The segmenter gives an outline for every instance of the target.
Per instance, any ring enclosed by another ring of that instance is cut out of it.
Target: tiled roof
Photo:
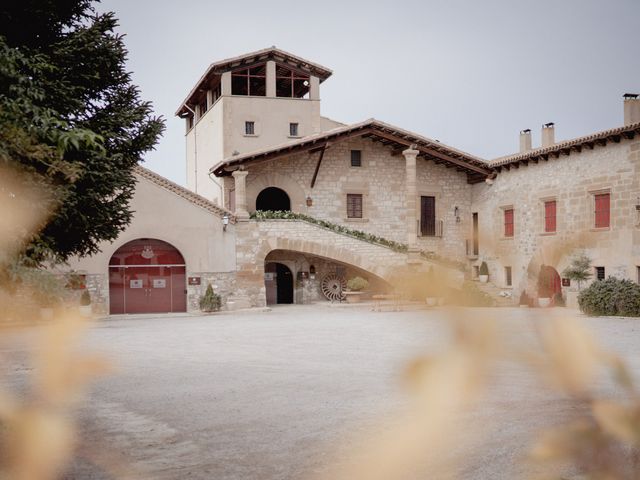
[[[343,137],[358,135],[371,137],[397,148],[407,148],[411,145],[415,145],[422,155],[434,159],[438,162],[453,164],[469,173],[476,175],[486,175],[490,174],[490,168],[485,160],[415,133],[407,131],[375,119],[369,119],[362,122],[332,129],[321,133],[307,136],[297,140],[240,155],[230,157],[212,167],[210,171],[220,176],[227,174],[226,168],[248,163],[287,155],[301,151],[317,148],[330,141],[335,141]]]
[[[134,173],[171,192],[202,208],[222,217],[226,214],[230,218],[230,222],[235,222],[235,217],[231,212],[221,207],[209,200],[197,194],[186,188],[179,185],[156,173],[139,165],[134,168]]]
[[[620,141],[621,138],[628,138],[632,139],[636,134],[640,134],[640,123],[637,123],[629,125],[615,128],[595,133],[585,136],[557,143],[548,147],[537,148],[529,151],[495,159],[490,161],[488,165],[493,168],[496,168],[540,157],[544,157],[550,154],[563,153],[569,154],[573,150],[579,150],[584,146],[593,146],[598,143],[604,145],[608,141]]]
[[[216,75],[219,75],[225,71],[244,65],[249,65],[258,61],[275,60],[296,67],[313,75],[318,77],[321,83],[334,73],[329,69],[319,64],[310,61],[275,47],[271,47],[212,63],[198,81],[177,110],[175,115],[179,115],[185,110],[185,106],[201,87],[202,83]]]

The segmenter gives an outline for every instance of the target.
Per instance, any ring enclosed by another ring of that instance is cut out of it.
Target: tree
[[[74,255],[96,254],[100,241],[114,240],[129,223],[132,216],[129,206],[135,187],[133,169],[141,160],[144,153],[152,149],[164,129],[164,120],[153,115],[151,104],[140,99],[138,88],[131,81],[131,75],[124,69],[127,56],[122,35],[115,33],[117,22],[113,13],[96,14],[92,0],[27,0],[20,2],[7,2],[0,7],[0,103],[0,166],[22,172],[25,185],[35,185],[48,192],[43,201],[53,212],[36,234],[24,239],[21,257],[28,264],[39,265],[48,260],[63,261]]]
[[[575,280],[578,284],[578,289],[580,290],[582,282],[592,278],[591,267],[591,259],[586,254],[582,253],[573,257],[571,263],[563,272],[563,276],[572,280]]]

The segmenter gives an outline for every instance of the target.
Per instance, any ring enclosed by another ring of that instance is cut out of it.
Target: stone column
[[[236,210],[234,213],[238,221],[247,221],[249,218],[249,214],[247,209],[246,188],[246,176],[248,175],[248,171],[242,170],[236,170],[231,174],[234,178],[235,188],[235,194]]]
[[[269,60],[266,64],[266,96],[272,98],[276,97],[276,64],[274,60]]]
[[[417,239],[417,196],[416,163],[416,158],[419,152],[413,144],[412,146],[402,152],[406,162],[406,177],[405,181],[406,207],[407,243],[409,249],[409,254],[418,252]]]

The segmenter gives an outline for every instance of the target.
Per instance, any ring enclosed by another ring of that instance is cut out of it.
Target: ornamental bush
[[[91,298],[90,294],[88,290],[84,290],[81,295],[80,298],[80,305],[83,306],[87,306],[91,304]]]
[[[484,260],[481,264],[479,271],[479,275],[489,275],[489,271],[487,263]]]
[[[351,291],[355,291],[355,292],[359,291],[364,290],[369,287],[369,282],[365,279],[361,277],[358,276],[348,280],[347,284],[347,288]]]
[[[209,283],[205,293],[200,300],[200,309],[205,312],[215,312],[220,310],[221,306],[221,296],[215,293],[212,287]]]
[[[578,303],[581,311],[588,315],[597,316],[631,316],[636,317],[640,316],[640,285],[626,279],[619,279],[614,277],[610,277],[605,280],[596,280],[587,288],[578,294]]]

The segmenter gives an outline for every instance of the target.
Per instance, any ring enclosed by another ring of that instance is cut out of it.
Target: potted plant
[[[88,290],[83,290],[83,291],[80,297],[80,304],[78,308],[80,313],[84,317],[90,317],[92,312],[91,302],[91,298],[90,294]]]
[[[538,277],[538,302],[540,307],[545,308],[551,306],[551,299],[553,294],[552,287],[552,278],[547,269],[543,264],[540,270]]]
[[[347,291],[344,292],[348,303],[359,303],[364,290],[369,287],[369,282],[365,279],[361,277],[357,276],[347,281]]]
[[[220,310],[222,301],[221,296],[215,293],[211,284],[209,283],[205,292],[204,296],[201,297],[199,304],[201,311],[209,313],[212,312],[216,312]]]
[[[487,263],[484,260],[481,264],[479,271],[479,281],[482,283],[487,283],[489,278],[489,271]]]
[[[529,295],[525,292],[527,291],[523,290],[520,296],[519,305],[522,308],[528,308],[530,305],[531,301]]]

